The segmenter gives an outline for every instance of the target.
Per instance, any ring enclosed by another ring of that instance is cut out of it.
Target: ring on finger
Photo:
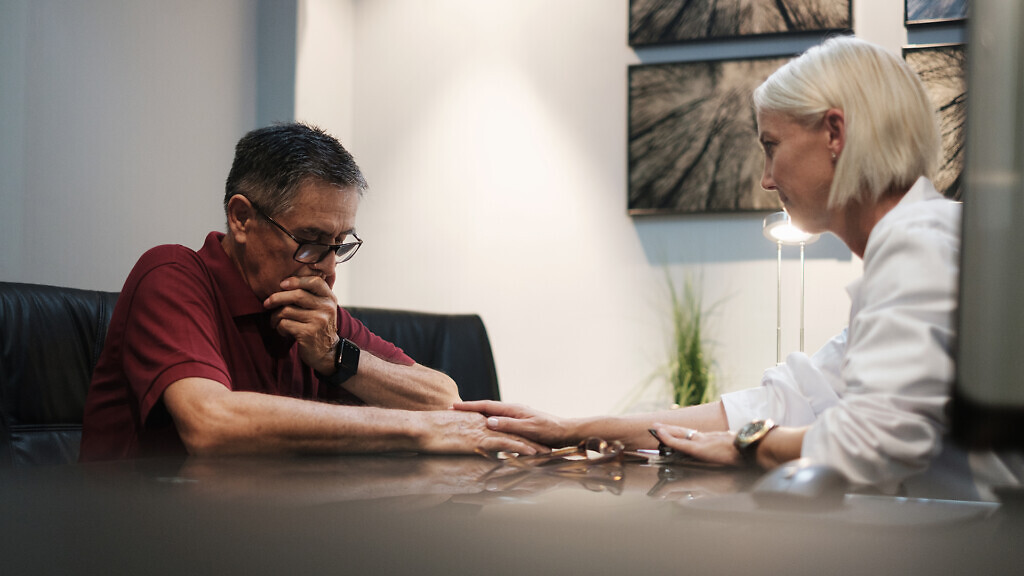
[[[685,437],[686,440],[692,440],[697,432],[695,429],[690,429],[687,433]]]

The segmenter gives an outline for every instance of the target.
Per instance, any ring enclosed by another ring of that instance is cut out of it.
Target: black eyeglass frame
[[[297,237],[267,214],[254,202],[249,200],[252,207],[260,216],[275,226],[297,244],[297,248],[293,255],[293,259],[300,263],[312,265],[320,262],[333,252],[335,256],[335,265],[340,264],[348,261],[354,256],[364,241],[358,237],[355,232],[350,232],[356,241],[337,244],[331,244],[302,240]],[[313,252],[311,256],[300,258],[300,253],[309,252],[312,246],[322,250],[322,252]]]

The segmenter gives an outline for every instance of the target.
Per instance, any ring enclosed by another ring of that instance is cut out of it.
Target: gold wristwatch
[[[777,425],[772,419],[761,419],[749,422],[738,430],[734,440],[734,446],[746,460],[753,460],[756,454],[756,447],[770,431],[774,429]]]

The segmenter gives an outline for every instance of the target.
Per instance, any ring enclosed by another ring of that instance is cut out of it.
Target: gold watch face
[[[742,450],[756,443],[768,433],[775,425],[769,418],[762,420],[755,420],[744,425],[737,433],[735,443],[737,448]]]

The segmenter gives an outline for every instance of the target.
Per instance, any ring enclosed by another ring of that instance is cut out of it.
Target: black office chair
[[[0,466],[42,465],[75,462],[78,457],[84,404],[93,369],[101,352],[118,293],[75,289],[50,286],[0,282]]]
[[[366,325],[369,330],[398,346],[417,362],[445,373],[456,381],[462,400],[501,399],[493,355],[486,329],[480,316],[473,314],[441,314],[369,308],[347,308],[351,314]]]

